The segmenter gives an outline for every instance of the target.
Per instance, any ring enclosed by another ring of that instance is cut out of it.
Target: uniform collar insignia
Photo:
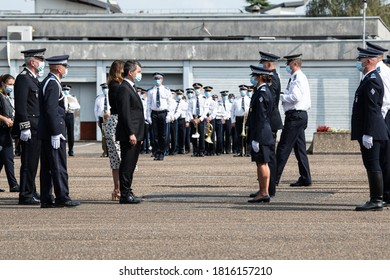
[[[380,67],[378,66],[376,69],[376,70],[379,74],[381,71]]]
[[[376,77],[375,73],[372,73],[370,77],[372,79],[376,79]]]

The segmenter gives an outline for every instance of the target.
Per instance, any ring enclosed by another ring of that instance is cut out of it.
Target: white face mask
[[[142,79],[142,73],[137,73],[135,79],[136,82],[140,82]]]
[[[43,77],[44,73],[45,62],[44,61],[40,61],[38,67],[36,67],[37,71],[38,71],[37,76],[40,77],[38,78]]]
[[[62,75],[62,79],[66,77],[68,74],[68,68],[65,68],[65,71]]]

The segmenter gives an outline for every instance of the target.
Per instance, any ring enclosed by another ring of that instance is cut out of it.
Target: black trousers
[[[1,126],[0,131],[0,144],[1,148],[0,153],[0,172],[2,169],[4,165],[5,172],[6,174],[9,187],[11,188],[17,185],[18,185],[17,181],[15,177],[14,166],[14,159],[13,144],[12,139],[9,128],[2,128]]]
[[[70,200],[69,194],[68,181],[67,165],[66,150],[66,140],[60,140],[60,146],[58,149],[54,149],[51,144],[51,140],[42,140],[41,158],[40,179],[41,203],[51,203],[53,200],[52,191],[54,187],[55,199],[55,203],[62,203]]]
[[[244,116],[238,116],[236,117],[235,130],[235,138],[237,142],[236,149],[236,151],[234,151],[238,154],[245,154],[247,153],[246,142],[246,137],[241,136],[241,134],[243,130],[243,126]]]
[[[285,166],[289,157],[291,153],[292,149],[294,149],[294,153],[298,163],[299,172],[300,176],[298,180],[303,183],[311,183],[311,177],[309,163],[306,151],[305,129],[306,129],[308,121],[308,116],[306,111],[298,111],[294,110],[286,112],[284,127],[282,131],[280,140],[278,145],[276,154],[277,160],[277,169],[276,182],[279,182]]]
[[[176,154],[178,151],[178,120],[174,120],[174,121],[170,123],[170,143],[169,154]]]
[[[193,150],[193,154],[195,155],[204,154],[205,152],[205,140],[204,142],[205,136],[205,121],[201,121],[198,125],[198,129],[197,130],[200,136],[199,138],[192,138]],[[192,121],[191,122],[191,136],[196,133],[196,128]]]
[[[277,162],[275,150],[275,146],[277,134],[277,130],[273,132],[274,144],[272,145],[270,145],[270,155],[269,159],[270,161],[268,163],[270,171],[269,193],[269,195],[270,195],[274,196],[276,193],[276,180],[277,166]]]
[[[215,150],[217,155],[222,154],[223,152],[223,128],[222,119],[216,119],[215,122],[215,127],[216,141]]]
[[[31,138],[27,141],[20,141],[21,149],[21,156],[20,179],[20,187],[19,200],[27,200],[32,198],[32,197],[37,191],[35,180],[37,173],[39,163],[39,159],[41,154],[41,141],[38,137],[36,128],[31,127]]]
[[[386,156],[387,160],[383,161],[382,164],[382,169],[384,184],[384,190],[383,194],[386,201],[390,201],[390,144],[387,144],[384,151],[383,152]],[[390,115],[389,110],[386,115],[385,120],[387,126],[390,132]]]
[[[231,153],[232,142],[231,137],[232,126],[231,128],[231,120],[229,119],[230,120],[225,120],[225,124],[223,125],[224,143],[224,147],[226,155]]]
[[[67,133],[68,150],[70,151],[73,151],[74,143],[74,113],[66,113],[65,117],[65,121]]]
[[[145,137],[143,141],[142,148],[141,146],[141,151],[146,152],[150,151],[149,150],[150,140],[150,134],[149,129],[150,131],[150,127],[149,123],[146,123],[146,121],[144,126],[145,130]]]
[[[178,152],[183,153],[185,152],[185,146],[186,128],[186,123],[185,118],[180,118],[177,120],[178,124]]]
[[[166,121],[167,111],[152,111],[151,116],[152,120],[153,140],[153,147],[154,145],[156,155],[159,155],[164,154],[166,147]]]
[[[121,197],[125,198],[132,193],[132,188],[133,174],[135,170],[138,160],[141,147],[141,141],[138,141],[136,145],[131,145],[129,141],[120,141],[121,155],[121,161],[119,170],[120,186]]]

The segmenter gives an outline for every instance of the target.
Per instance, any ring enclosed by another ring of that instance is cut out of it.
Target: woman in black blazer
[[[273,96],[267,84],[271,81],[270,76],[271,71],[259,66],[252,66],[251,81],[254,86],[254,92],[251,100],[248,118],[248,142],[252,147],[251,151],[252,161],[256,162],[257,168],[257,176],[259,184],[259,193],[252,199],[247,201],[251,203],[266,203],[270,202],[269,192],[270,170],[268,164],[270,160],[271,146],[274,145],[274,140],[270,123],[273,107]]]

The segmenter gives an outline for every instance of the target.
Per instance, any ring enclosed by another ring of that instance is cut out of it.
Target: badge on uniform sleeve
[[[263,100],[264,100],[262,96],[259,98],[260,103],[261,102],[263,102]]]
[[[371,92],[372,96],[373,95],[375,94],[375,90],[372,88],[370,92]]]
[[[376,77],[375,73],[372,73],[370,77],[372,79],[376,79]]]

